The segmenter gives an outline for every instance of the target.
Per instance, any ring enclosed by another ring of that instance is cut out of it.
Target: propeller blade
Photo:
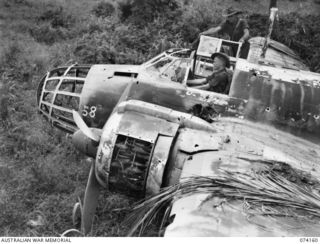
[[[94,141],[99,142],[100,138],[98,135],[94,134],[92,130],[88,127],[79,114],[79,113],[74,110],[73,111],[73,118],[78,128],[88,137]]]
[[[85,193],[84,202],[82,210],[81,225],[81,231],[86,235],[91,231],[93,220],[97,205],[98,205],[98,199],[100,191],[100,187],[99,183],[96,178],[95,173],[95,163],[93,160],[92,165],[90,171],[88,180]]]

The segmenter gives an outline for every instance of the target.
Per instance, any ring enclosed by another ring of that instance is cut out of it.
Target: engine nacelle
[[[95,166],[97,178],[100,184],[108,188],[113,191],[119,191],[131,195],[142,197],[149,194],[159,193],[161,186],[171,185],[178,182],[184,162],[194,153],[201,151],[216,150],[218,146],[213,137],[214,129],[206,122],[189,114],[179,112],[159,106],[139,101],[131,100],[119,104],[116,111],[110,117],[103,129],[97,153]]]

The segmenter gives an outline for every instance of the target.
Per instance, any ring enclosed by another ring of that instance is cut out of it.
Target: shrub
[[[33,75],[39,72],[44,72],[47,66],[49,60],[49,56],[46,48],[39,44],[34,42],[32,38],[21,35],[17,35],[11,41],[3,39],[2,43],[3,45],[3,51],[0,56],[0,64],[2,68],[6,69],[6,75],[17,82],[31,82]]]
[[[70,27],[73,27],[76,21],[75,17],[70,14],[65,12],[61,6],[49,5],[48,9],[42,12],[37,18],[38,23],[28,27],[28,30],[31,36],[38,42],[46,44],[51,45],[56,42],[70,38],[74,38],[74,30]]]
[[[13,6],[11,5],[22,5],[31,6],[31,4],[26,0],[3,0],[3,5],[8,8],[11,7]]]
[[[61,43],[59,42],[54,44],[48,48],[49,56],[49,64],[47,65],[47,69],[55,68],[55,67],[64,65],[68,65],[73,64],[77,62],[74,56],[73,51],[74,45],[66,42]]]
[[[122,21],[124,21],[129,18],[132,14],[132,8],[133,8],[132,4],[130,0],[122,0],[124,1],[119,1],[118,4],[118,8],[120,12],[120,17]]]
[[[165,17],[172,20],[175,17],[179,15],[180,6],[177,0],[156,0],[152,1],[144,0],[137,0],[127,1],[119,3],[119,7],[121,15],[122,20],[127,20],[132,23],[136,25],[141,26],[145,25],[145,23],[149,23],[161,16]]]
[[[309,15],[305,16],[300,16],[295,13],[285,15],[280,17],[279,22],[274,31],[273,38],[278,41],[283,43],[294,50],[305,62],[310,68],[313,71],[319,72],[320,70],[319,62],[320,54],[320,15],[316,16]]]
[[[268,24],[269,16],[265,15],[257,14],[253,14],[249,16],[248,21],[249,26],[250,30],[250,35],[254,37],[255,36],[265,36],[268,32]]]
[[[199,2],[195,0],[191,5],[184,6],[182,15],[180,19],[176,28],[176,31],[180,31],[182,37],[186,42],[191,42],[195,40],[199,33],[211,27],[216,26],[220,23],[221,19],[221,11],[217,7],[215,3],[208,0]]]
[[[115,7],[110,2],[106,2],[102,1],[103,2],[99,2],[96,6],[93,7],[92,12],[95,16],[99,17],[103,17],[103,18],[111,16],[115,11]]]
[[[78,41],[74,50],[74,53],[80,63],[115,63],[115,51],[113,51],[111,45],[110,47],[109,41],[112,37],[106,33],[95,33],[91,35],[85,35]]]
[[[57,27],[69,28],[75,23],[75,19],[72,15],[65,12],[61,6],[50,6],[48,10],[45,10],[43,13],[42,12],[38,18],[38,22],[39,21],[49,22],[52,28],[59,28]]]
[[[46,23],[33,27],[35,28],[30,29],[30,33],[31,35],[37,42],[42,43],[49,45],[51,45],[56,42],[61,40],[65,39],[65,35],[64,37],[63,33],[60,28],[58,29],[52,28],[50,24]]]
[[[78,28],[78,32],[77,34],[79,38],[84,37],[82,36],[88,34],[92,34],[95,32],[112,32],[117,26],[121,24],[119,21],[118,16],[114,15],[107,18],[99,18],[93,15],[92,15],[85,20],[87,21],[83,21]]]

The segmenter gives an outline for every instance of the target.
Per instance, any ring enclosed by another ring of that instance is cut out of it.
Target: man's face
[[[239,17],[240,16],[236,14],[234,15],[233,15],[229,17],[228,18],[229,21],[232,22],[237,22]]]
[[[225,68],[226,66],[225,61],[221,58],[217,56],[217,57],[214,58],[213,63],[213,68],[214,70],[221,69]]]

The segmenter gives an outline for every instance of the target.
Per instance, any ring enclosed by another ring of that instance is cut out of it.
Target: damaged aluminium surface
[[[219,178],[224,172],[233,173],[237,177],[243,177],[248,186],[260,183],[257,176],[262,173],[268,174],[270,170],[276,170],[279,175],[286,177],[290,183],[303,188],[320,200],[320,185],[318,180],[320,171],[319,160],[320,147],[303,139],[287,134],[269,126],[254,123],[238,119],[225,118],[213,124],[217,131],[214,135],[219,146],[216,150],[208,151],[193,155],[191,159],[185,161],[181,176],[181,180],[196,176]],[[171,214],[174,218],[173,223],[168,226],[164,236],[319,236],[319,217],[311,216],[307,212],[295,210],[293,215],[289,206],[282,207],[275,200],[273,211],[268,210],[268,204],[259,206],[258,210],[251,207],[250,197],[246,198],[246,193],[240,189],[243,195],[242,199],[223,196],[219,193],[213,194],[205,191],[188,195],[174,201]],[[277,187],[272,187],[277,193]],[[228,189],[227,183],[223,188]],[[261,196],[264,190],[261,189]],[[261,199],[263,203],[263,195]]]

